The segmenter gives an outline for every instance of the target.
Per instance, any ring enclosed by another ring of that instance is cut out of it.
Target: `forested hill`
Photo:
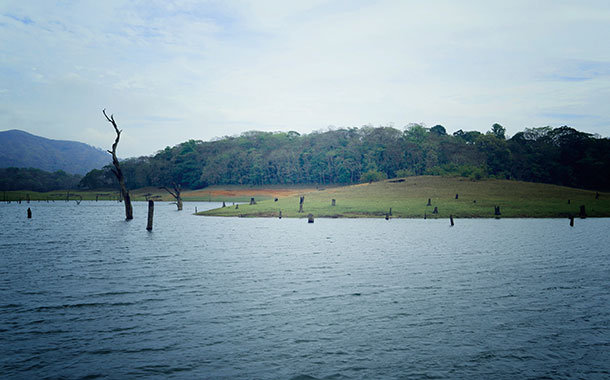
[[[149,156],[126,160],[123,165],[129,188],[167,185],[175,182],[189,188],[200,188],[209,185],[232,184],[264,185],[273,184],[346,184],[388,178],[427,174],[438,175],[460,175],[475,179],[488,177],[550,183],[574,187],[604,190],[610,189],[610,140],[579,131],[566,126],[557,128],[546,127],[526,129],[507,140],[503,126],[494,124],[488,133],[460,130],[449,136],[440,124],[429,129],[419,125],[411,125],[404,130],[387,127],[366,127],[331,130],[302,135],[296,132],[247,132],[237,137],[229,137],[207,142],[191,140]],[[107,169],[89,172],[81,182],[81,186],[90,188],[107,187],[114,184],[113,174]]]
[[[110,163],[111,159],[110,155],[106,152],[86,144],[74,141],[53,140],[38,136],[19,130],[0,131],[0,168],[14,167],[19,168],[35,168],[50,172],[61,170],[70,173],[83,175],[95,168],[100,168]]]

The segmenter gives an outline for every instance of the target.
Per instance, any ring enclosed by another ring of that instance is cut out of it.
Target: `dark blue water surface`
[[[192,216],[195,206],[202,210],[219,204],[187,203],[181,213],[167,203],[156,204],[154,231],[146,232],[146,204],[135,203],[135,220],[124,222],[123,206],[114,202],[50,203],[0,204],[0,377],[30,379],[53,378],[315,379],[520,378],[608,378],[610,374],[610,219],[577,220],[573,229],[566,220],[458,220],[452,229],[448,220],[318,219],[311,225],[303,219],[249,219]],[[26,207],[32,207],[33,219],[26,219]]]

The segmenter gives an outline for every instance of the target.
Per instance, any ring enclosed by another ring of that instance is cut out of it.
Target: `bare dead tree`
[[[180,211],[183,209],[183,205],[181,195],[181,185],[174,182],[172,184],[173,188],[173,192],[168,188],[164,186],[165,187],[160,187],[165,190],[175,198],[178,211]]]
[[[122,130],[119,130],[112,114],[110,118],[106,113],[104,108],[103,113],[107,120],[107,121],[111,123],[116,133],[116,138],[111,150],[106,151],[112,155],[112,158],[114,167],[112,171],[116,176],[120,186],[122,198],[124,199],[125,208],[126,220],[130,220],[133,219],[133,210],[131,202],[130,195],[126,187],[125,182],[124,176],[120,166],[119,161],[116,155],[116,148],[117,148]]]

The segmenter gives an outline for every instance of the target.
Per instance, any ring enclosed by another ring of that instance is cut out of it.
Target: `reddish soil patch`
[[[306,193],[317,190],[314,188],[254,188],[232,189],[227,189],[215,188],[213,189],[206,189],[190,191],[184,196],[193,197],[203,197],[211,195],[213,197],[278,197],[276,198],[288,197]]]

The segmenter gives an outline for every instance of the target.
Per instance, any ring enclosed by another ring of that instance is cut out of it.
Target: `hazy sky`
[[[459,129],[487,131],[495,121],[505,126],[509,135],[529,127],[569,125],[581,130],[610,137],[610,1],[317,1],[114,1],[3,0],[0,4],[0,130],[21,129],[49,138],[77,140],[106,149],[113,143],[114,133],[100,111],[105,107],[124,131],[118,151],[121,157],[149,154],[192,138],[205,140],[250,130],[311,132],[332,126],[393,125],[399,129],[412,122],[444,125],[450,133]]]

